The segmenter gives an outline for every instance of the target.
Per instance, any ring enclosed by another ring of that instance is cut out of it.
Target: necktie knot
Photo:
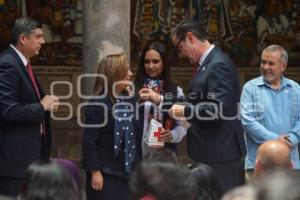
[[[193,73],[192,71],[193,74],[193,78],[195,76],[197,72],[200,68],[200,64],[199,63],[196,65],[195,66],[193,69]]]
[[[26,66],[27,69],[32,68],[30,62],[28,62]]]

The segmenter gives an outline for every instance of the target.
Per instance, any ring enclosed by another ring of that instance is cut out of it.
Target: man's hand
[[[46,95],[41,101],[40,103],[43,105],[45,111],[57,111],[59,106],[59,101],[58,97],[54,96]]]
[[[160,136],[161,140],[159,141],[166,142],[170,142],[168,143],[172,142],[173,138],[172,132],[169,130],[164,129],[160,134]]]
[[[91,171],[92,178],[91,181],[91,186],[93,189],[97,191],[101,191],[103,187],[103,177],[100,171],[96,170],[98,171]]]
[[[181,121],[184,120],[184,110],[185,106],[184,105],[180,105],[177,104],[173,105],[169,111],[169,116],[173,118],[174,119]]]
[[[288,138],[288,135],[283,135],[279,136],[277,140],[287,145],[291,148],[292,148],[293,144],[291,142]]]

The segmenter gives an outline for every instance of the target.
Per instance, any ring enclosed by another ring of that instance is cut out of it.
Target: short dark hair
[[[57,163],[53,161],[47,160],[49,161],[37,161],[31,164],[26,171],[23,181],[22,187],[20,195],[21,200],[38,200],[42,199],[53,200],[64,200],[66,199],[79,200],[79,192],[69,172]]]
[[[158,200],[170,200],[168,199],[177,200],[192,200],[196,199],[197,188],[195,179],[187,169],[178,165],[172,163],[147,161],[143,161],[136,169],[130,178],[129,184],[130,188],[131,196],[133,200],[137,200],[141,198],[146,195],[150,195],[154,196]]]
[[[192,20],[183,20],[175,27],[171,34],[171,38],[174,36],[176,36],[176,38],[182,38],[189,32],[191,32],[198,40],[203,41],[208,39],[208,37],[207,33],[203,28],[203,24],[198,21]]]
[[[36,21],[31,18],[27,17],[23,17],[15,20],[15,23],[12,32],[12,44],[16,45],[19,41],[19,36],[22,34],[29,36],[32,32],[34,30],[38,28],[42,28],[42,25]]]

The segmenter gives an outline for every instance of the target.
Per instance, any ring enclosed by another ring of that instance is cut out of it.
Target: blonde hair
[[[113,94],[112,87],[114,82],[122,80],[127,76],[128,70],[127,58],[125,54],[121,53],[122,54],[118,54],[106,56],[102,59],[98,66],[97,74],[101,74],[105,76],[107,79],[108,94],[111,99],[114,99]],[[103,78],[99,77],[97,77],[94,84],[93,93],[95,95],[99,95],[103,90],[105,86],[106,88]]]

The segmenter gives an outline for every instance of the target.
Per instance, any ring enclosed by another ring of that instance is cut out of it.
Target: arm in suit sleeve
[[[86,171],[99,170],[101,165],[99,153],[98,155],[98,148],[96,142],[101,131],[101,127],[85,127],[83,130],[83,158]],[[102,106],[87,105],[85,109],[85,125],[98,125],[102,123],[104,119],[104,110]]]
[[[273,140],[277,139],[279,135],[266,129],[257,119],[259,112],[263,112],[264,111],[259,111],[257,106],[254,105],[254,95],[248,82],[246,84],[243,89],[241,97],[240,109],[241,111],[241,120],[243,127],[248,135],[256,142],[258,143],[262,143],[268,140]]]
[[[190,121],[196,120],[217,121],[221,121],[221,114],[226,117],[230,117],[233,110],[238,110],[232,106],[239,106],[237,105],[232,105],[238,103],[234,101],[234,89],[234,84],[239,84],[234,78],[234,72],[231,66],[229,66],[223,62],[213,65],[215,66],[209,66],[213,69],[207,69],[208,76],[207,74],[208,93],[206,97],[207,99],[206,101],[200,102],[196,105],[187,104],[185,107],[184,112],[185,117],[194,116]]]
[[[29,95],[20,93],[22,81],[20,77],[20,73],[15,70],[15,67],[9,64],[2,64],[0,67],[0,109],[1,117],[7,122],[42,122],[45,116],[45,112],[41,103],[39,102],[29,103],[25,103],[19,102],[19,96],[24,95]]]

